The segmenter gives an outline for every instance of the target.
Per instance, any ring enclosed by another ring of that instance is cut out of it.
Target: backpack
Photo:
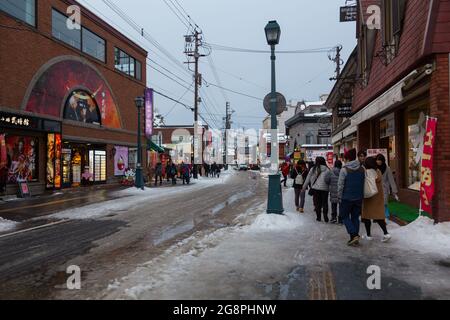
[[[304,183],[304,179],[302,174],[298,172],[296,168],[294,168],[294,169],[297,174],[296,178],[295,179],[295,184],[298,185],[303,185]]]
[[[374,170],[366,170],[365,176],[364,191],[364,198],[368,199],[373,197],[378,193],[377,182],[376,184],[377,172]]]

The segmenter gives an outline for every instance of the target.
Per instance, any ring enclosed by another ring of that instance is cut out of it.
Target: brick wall
[[[436,221],[450,221],[450,144],[448,143],[450,139],[450,117],[449,96],[450,92],[449,85],[449,53],[436,55],[436,71],[433,73],[430,91],[430,110],[431,116],[438,118],[437,133],[435,144],[434,174],[436,193],[433,203],[433,209]]]
[[[37,71],[50,60],[56,57],[66,55],[81,57],[93,64],[106,79],[111,87],[122,118],[123,129],[135,132],[137,128],[137,112],[134,103],[135,96],[142,96],[146,81],[146,52],[126,38],[117,33],[113,33],[110,28],[87,12],[82,9],[82,25],[106,40],[107,50],[106,64],[97,60],[72,47],[52,38],[51,27],[52,7],[66,13],[67,6],[75,1],[52,0],[39,0],[37,14],[37,29],[31,27],[24,23],[19,22],[5,14],[0,13],[0,24],[15,27],[21,30],[0,28],[0,87],[0,107],[20,109],[22,105],[25,93]],[[114,69],[114,49],[115,45],[136,58],[142,63],[142,81],[138,81]],[[99,135],[106,140],[108,133],[100,130]]]
[[[430,1],[426,0],[408,0],[405,13],[405,18],[397,57],[387,66],[384,66],[379,58],[373,57],[372,67],[370,73],[368,86],[362,89],[358,86],[355,87],[353,106],[354,111],[358,111],[365,106],[411,71],[420,61],[422,57],[422,50],[424,41],[428,15],[430,8]],[[375,48],[374,55],[382,49],[382,43],[381,32],[378,30]],[[374,0],[362,0],[363,7],[366,8],[369,4],[374,4]]]

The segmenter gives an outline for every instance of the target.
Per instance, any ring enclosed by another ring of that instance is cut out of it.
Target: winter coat
[[[382,182],[383,176],[380,170],[376,170],[377,174],[376,185],[377,185],[378,193],[374,196],[370,198],[366,198],[363,200],[362,217],[363,219],[376,220],[384,220],[385,218],[384,196],[383,189],[383,184]],[[372,170],[374,169],[369,169]]]
[[[389,196],[392,192],[394,195],[398,193],[398,189],[392,172],[389,166],[386,170],[382,177],[382,181],[384,197],[384,204],[387,205],[389,200]]]
[[[295,189],[299,189],[303,188],[304,185],[299,185],[295,183],[296,177],[297,179],[298,174],[302,174],[303,177],[303,181],[306,181],[308,174],[308,170],[306,169],[302,172],[301,173],[301,168],[297,167],[293,167],[293,168],[290,175],[293,180],[294,180],[293,185],[293,186]]]
[[[337,168],[333,168],[330,173],[327,177],[326,180],[327,184],[329,184],[330,198],[330,202],[333,203],[337,203],[339,202],[338,191],[338,183],[341,169]]]
[[[304,184],[303,189],[304,189],[311,184],[311,188],[315,190],[324,191],[329,191],[329,186],[326,181],[327,177],[330,173],[331,172],[328,167],[322,165],[320,168],[320,175],[317,173],[318,169],[315,167],[311,169]]]
[[[290,167],[289,165],[285,163],[286,164],[283,164],[281,168],[282,174],[283,176],[287,177],[289,175],[289,171]]]
[[[162,170],[163,172],[162,164],[158,164],[155,169],[155,174],[157,177],[162,176]]]
[[[358,160],[347,163],[341,171],[338,182],[338,198],[344,200],[355,201],[364,199],[364,193],[365,171]]]

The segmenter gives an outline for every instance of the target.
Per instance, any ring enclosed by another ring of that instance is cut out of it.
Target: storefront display
[[[134,169],[136,169],[137,159],[137,148],[129,148],[128,163],[129,168]]]
[[[407,111],[407,116],[408,149],[407,152],[408,157],[407,170],[407,187],[413,190],[420,191],[421,171],[421,164],[425,133],[426,131],[426,117],[429,113],[428,107],[419,107]]]
[[[72,159],[72,187],[75,187],[80,186],[81,182],[81,170],[82,158],[80,152],[77,151],[76,150]]]
[[[105,182],[106,180],[106,151],[98,150],[90,150],[89,153],[89,171],[93,177],[94,182]]]
[[[71,179],[71,159],[72,153],[71,149],[62,149],[62,179],[63,187],[70,187]]]
[[[6,151],[6,160],[8,171],[7,182],[11,184],[23,181],[31,182],[33,181],[37,181],[38,177],[37,168],[37,161],[38,139],[33,137],[6,135],[5,139]]]
[[[46,186],[49,190],[54,188],[57,189],[61,188],[61,154],[62,156],[61,135],[59,134],[53,134],[47,134],[47,163],[46,178],[47,176]]]

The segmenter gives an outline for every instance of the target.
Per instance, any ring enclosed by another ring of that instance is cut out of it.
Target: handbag
[[[377,174],[375,170],[366,170],[365,176],[364,191],[364,198],[368,199],[374,197],[378,192],[377,184],[376,182]]]
[[[316,191],[316,190],[312,188],[315,184],[319,178],[321,174],[320,172],[319,174],[316,178],[314,182],[312,183],[308,193],[310,196],[314,196]]]

